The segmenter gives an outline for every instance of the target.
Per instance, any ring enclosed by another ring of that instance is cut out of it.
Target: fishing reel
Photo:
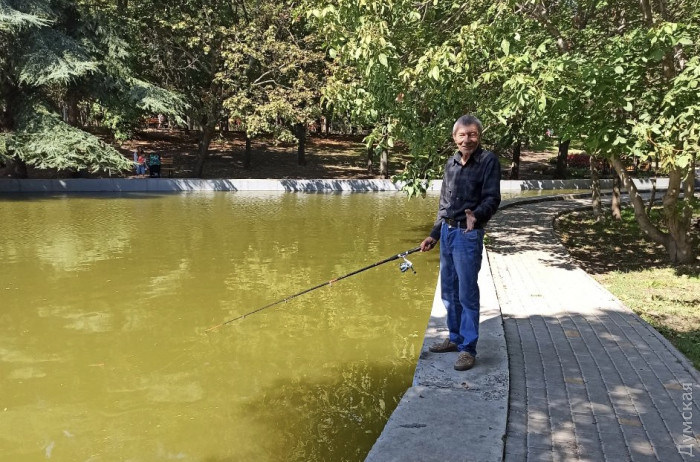
[[[402,256],[402,257],[404,261],[400,263],[399,270],[403,273],[407,272],[409,269],[413,271],[414,275],[416,272],[411,261],[410,261],[404,256]]]

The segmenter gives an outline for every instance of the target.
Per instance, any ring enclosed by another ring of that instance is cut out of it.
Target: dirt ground
[[[306,143],[306,166],[298,166],[296,145],[278,144],[269,139],[254,139],[252,146],[252,166],[247,169],[243,166],[245,143],[242,133],[229,132],[221,135],[211,143],[209,157],[206,161],[203,174],[203,178],[255,178],[274,179],[278,178],[359,179],[377,178],[378,163],[376,159],[373,172],[369,173],[362,136],[332,135],[326,138],[312,134]],[[120,146],[120,150],[127,156],[138,146],[142,146],[146,153],[154,152],[173,157],[176,170],[174,177],[187,177],[192,175],[196,159],[197,144],[195,135],[177,131],[150,129],[138,133],[135,139]],[[553,166],[547,162],[554,154],[547,152],[523,151],[521,156],[520,179],[539,179],[551,177]],[[409,157],[400,153],[393,153],[390,159],[390,175],[400,173]],[[505,170],[504,178],[508,177]]]
[[[366,152],[361,135],[331,135],[327,137],[311,134],[306,145],[306,165],[298,165],[296,144],[280,144],[271,139],[254,139],[252,145],[251,166],[244,169],[245,140],[242,133],[229,132],[221,134],[211,142],[209,156],[205,163],[202,177],[210,179],[220,178],[237,179],[253,178],[260,179],[365,179],[378,178],[378,159],[374,159],[373,172],[368,171]],[[114,146],[128,159],[132,159],[134,150],[141,146],[147,155],[153,152],[173,158],[174,172],[172,176],[178,178],[192,177],[196,161],[197,143],[196,132],[152,128],[137,132],[133,139]],[[521,155],[520,179],[539,179],[552,178],[553,166],[547,162],[555,154],[548,152],[523,151]],[[40,170],[29,168],[29,178],[101,177],[105,174],[90,174],[82,172],[78,175],[52,170]],[[406,153],[398,150],[391,153],[389,164],[390,176],[400,173],[410,158]],[[510,161],[503,159],[503,178],[507,180]],[[133,172],[125,172],[123,176],[135,176]],[[6,176],[1,170],[0,176]]]
[[[311,136],[306,143],[306,165],[297,165],[297,144],[279,144],[270,139],[254,139],[252,143],[251,164],[250,168],[244,168],[245,140],[242,133],[228,132],[214,139],[210,146],[209,155],[204,165],[203,178],[260,178],[265,179],[288,178],[292,179],[309,178],[324,178],[364,179],[375,177],[368,172],[364,147],[360,137],[342,136],[337,135],[326,138]],[[156,152],[164,156],[172,156],[176,171],[173,177],[191,177],[196,162],[197,144],[196,135],[177,131],[149,129],[138,134],[135,139],[120,146],[120,150],[127,156],[138,146],[143,147],[145,153]],[[394,171],[402,168],[401,157],[392,159],[390,166]]]

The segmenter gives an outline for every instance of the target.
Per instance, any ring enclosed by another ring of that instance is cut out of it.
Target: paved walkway
[[[698,373],[683,356],[656,332],[571,261],[552,231],[552,220],[558,213],[576,207],[588,206],[590,199],[523,204],[500,210],[489,224],[488,256],[504,323],[509,362],[510,385],[505,457],[506,462],[537,461],[700,461],[700,381]]]

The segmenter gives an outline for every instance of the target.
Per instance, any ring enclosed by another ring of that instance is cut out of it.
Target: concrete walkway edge
[[[412,386],[407,390],[366,459],[367,462],[419,462],[463,462],[467,461],[494,462],[502,460],[506,427],[509,381],[507,352],[501,315],[486,251],[479,276],[481,298],[479,347],[476,366],[471,371],[459,372],[452,369],[458,353],[436,354],[428,351],[429,344],[447,337],[446,311],[440,297],[440,282],[438,278],[430,317]]]
[[[112,178],[90,179],[14,179],[0,178],[0,193],[56,193],[79,192],[159,192],[212,191],[269,191],[292,192],[350,192],[401,191],[403,182],[393,182],[387,179],[363,179],[359,180],[331,179],[207,179],[185,178]],[[591,180],[502,180],[501,187],[502,192],[513,192],[531,190],[581,189],[586,190],[590,188]],[[428,185],[428,191],[440,191],[442,180],[433,180]],[[640,188],[650,188],[651,180],[634,180]],[[666,178],[659,178],[656,187],[665,188],[668,182]],[[610,180],[601,180],[601,188],[611,188]]]

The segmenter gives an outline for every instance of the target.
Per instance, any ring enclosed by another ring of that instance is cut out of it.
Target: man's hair
[[[458,118],[453,127],[452,135],[454,135],[459,127],[474,125],[477,126],[479,135],[481,135],[483,130],[483,126],[481,121],[476,117],[470,114],[466,114]]]

